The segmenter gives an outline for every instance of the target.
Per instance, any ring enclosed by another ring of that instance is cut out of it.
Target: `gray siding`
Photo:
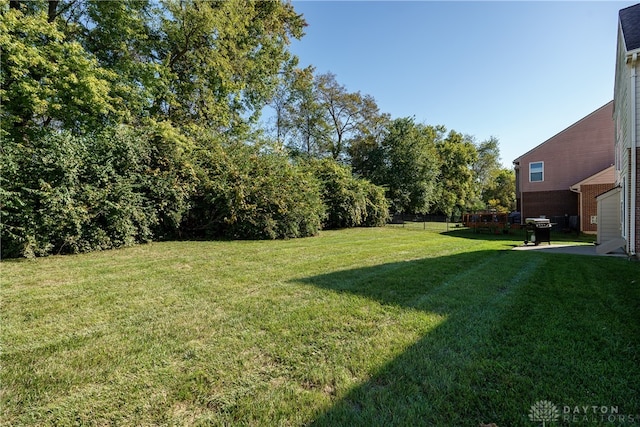
[[[599,197],[598,196],[597,212],[598,224],[597,239],[598,245],[614,239],[620,238],[621,234],[620,223],[620,189],[615,189]]]

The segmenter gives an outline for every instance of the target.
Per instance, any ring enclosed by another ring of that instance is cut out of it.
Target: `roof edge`
[[[595,196],[596,199],[598,199],[609,194],[610,193],[618,192],[622,191],[622,187],[618,185],[602,193]]]
[[[605,104],[575,122],[554,135],[538,145],[513,160],[512,163],[514,164],[524,157],[535,151],[555,138],[573,128],[593,115],[597,113],[603,109],[614,103],[614,99]]]
[[[621,9],[618,12],[618,16],[619,28],[621,32],[626,53],[629,53],[640,49],[640,35],[635,27],[638,23],[638,11],[640,8],[640,4],[634,4]],[[630,49],[629,44],[633,44]],[[631,9],[635,9],[634,11],[630,11]],[[630,38],[626,36],[630,34]],[[624,28],[626,23],[626,29]]]
[[[571,186],[570,187],[571,190],[575,190],[574,189],[578,190],[581,186],[586,184],[589,181],[606,174],[607,173],[611,170],[615,168],[615,165],[612,164],[604,169],[586,178]]]

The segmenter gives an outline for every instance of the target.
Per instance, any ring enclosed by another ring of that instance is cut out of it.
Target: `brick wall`
[[[596,197],[601,194],[613,188],[613,184],[596,184],[592,185],[581,185],[582,198],[581,231],[588,233],[597,233],[597,223],[591,224],[591,216],[597,216],[597,202]]]
[[[578,194],[569,190],[561,190],[557,191],[526,192],[522,194],[521,203],[521,210],[523,219],[531,217],[539,217],[543,215],[549,218],[553,216],[570,216],[579,215],[579,207]]]

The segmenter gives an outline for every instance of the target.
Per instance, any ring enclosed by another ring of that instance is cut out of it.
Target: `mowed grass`
[[[590,425],[638,425],[640,421],[640,264],[626,259],[511,251],[522,236],[488,236],[455,229],[445,234],[415,226],[328,231],[315,238],[281,241],[185,242],[154,243],[115,251],[1,263],[1,320],[0,422],[4,425],[288,425],[349,426],[394,425],[473,426],[494,421],[499,427],[540,425],[529,420],[530,407],[540,400],[552,401],[562,413],[564,406],[616,406],[616,422],[590,419]],[[558,425],[582,425],[564,418]]]

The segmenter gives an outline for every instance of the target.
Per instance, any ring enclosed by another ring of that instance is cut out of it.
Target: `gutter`
[[[583,205],[581,186],[577,186],[577,188],[574,184],[574,186],[569,187],[569,190],[573,192],[578,194],[579,210],[579,218],[580,222],[578,225],[580,233],[581,232],[583,232],[583,227],[582,222],[584,218]]]
[[[637,79],[636,66],[638,58],[638,50],[634,50],[631,56],[631,119],[631,154],[630,206],[631,218],[629,218],[629,255],[632,256],[636,254],[636,245],[637,199],[637,110],[637,100],[636,87]]]

